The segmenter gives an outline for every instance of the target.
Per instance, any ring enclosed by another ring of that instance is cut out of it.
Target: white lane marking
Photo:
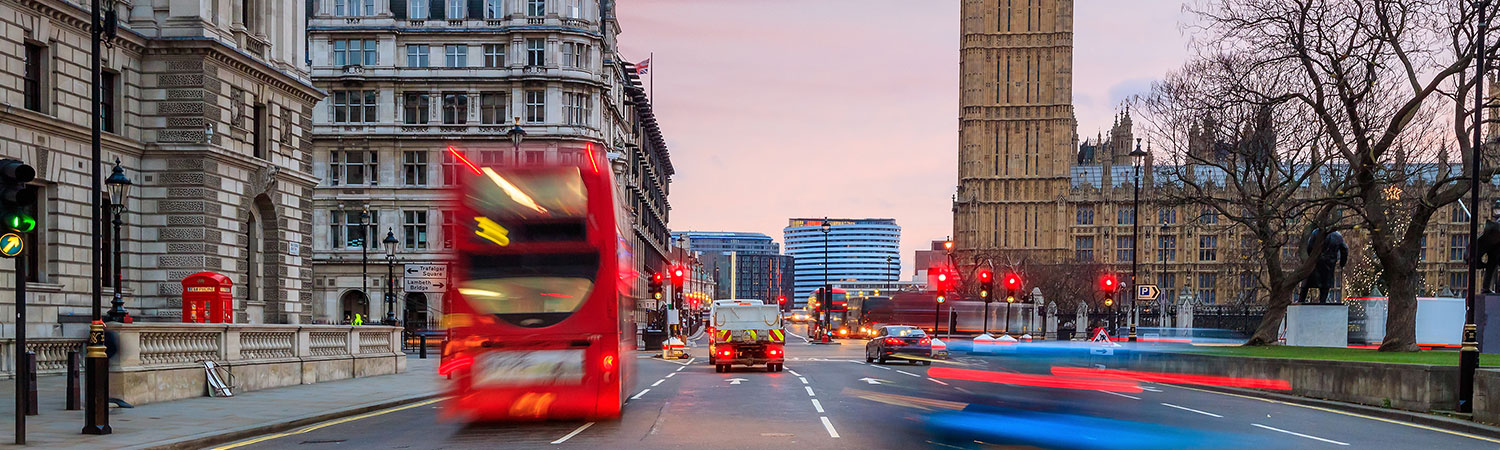
[[[867,363],[860,361],[851,361],[859,364],[864,365],[868,365]]]
[[[685,369],[688,366],[684,366],[677,369],[676,368],[676,372],[679,372]]]
[[[665,379],[662,379],[658,380],[650,386],[654,387],[659,385],[665,381]]]
[[[831,423],[827,417],[824,416],[820,418],[831,438],[839,438],[840,436],[836,431]]]
[[[824,410],[820,403],[818,399],[810,399],[813,404],[815,408],[818,413],[824,413]]]
[[[812,390],[810,386],[805,386],[806,391],[809,396],[815,396],[815,394],[813,390]]]
[[[810,344],[811,340],[806,337],[789,332],[786,332],[786,334],[802,339],[806,343]]]
[[[1290,431],[1276,428],[1256,423],[1252,423],[1253,426],[1305,438],[1343,446],[1348,446],[1348,443],[1341,442],[1309,435]]]
[[[896,372],[907,375],[915,377],[921,377],[921,375],[919,375],[901,370],[897,369]]]
[[[805,377],[799,377],[799,380],[804,384],[809,384]]]
[[[962,387],[954,386],[955,389],[962,392],[970,394],[973,394],[973,392]]]
[[[1141,400],[1141,398],[1114,392],[1102,390],[1097,391],[1108,394],[1132,399],[1137,400]]]
[[[870,365],[870,367],[879,368],[879,369],[888,370],[894,370],[890,368],[878,365]]]
[[[552,441],[551,444],[561,444],[582,432],[594,424],[594,422],[587,422],[578,428],[556,440]]]
[[[1161,390],[1149,387],[1143,386],[1142,385],[1142,389],[1146,391],[1153,392],[1157,393],[1162,392]]]
[[[786,371],[793,375],[794,376],[800,376],[798,377],[802,376],[794,370],[787,369]]]
[[[670,378],[677,374],[675,373],[677,372],[673,372],[666,375],[665,378]]]
[[[926,378],[929,380],[946,386],[950,384],[947,383],[933,378]]]
[[[1187,411],[1209,416],[1217,418],[1222,418],[1223,416],[1216,414],[1207,412],[1185,407],[1163,402],[1161,405],[1169,407]]]
[[[642,396],[649,392],[650,390],[648,387],[634,396],[630,398],[633,400],[638,399]]]

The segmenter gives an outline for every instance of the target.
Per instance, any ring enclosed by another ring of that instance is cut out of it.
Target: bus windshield
[[[515,325],[532,328],[549,326],[562,321],[580,308],[592,290],[598,266],[598,257],[581,254],[543,255],[475,255],[466,256],[469,271],[468,276],[458,287],[459,294],[477,311],[494,315]]]

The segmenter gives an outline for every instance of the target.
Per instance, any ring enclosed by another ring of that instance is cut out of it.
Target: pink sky
[[[912,252],[951,233],[950,197],[956,184],[959,0],[625,0],[618,2],[622,53],[635,62],[654,52],[656,113],[668,143],[677,173],[670,188],[672,230],[762,232],[780,240],[789,217],[889,217],[902,226],[903,277],[910,277]],[[1075,21],[1074,98],[1081,136],[1091,136],[1110,125],[1117,106],[1127,96],[1141,92],[1185,58],[1186,39],[1180,29],[1180,0],[1077,0]]]

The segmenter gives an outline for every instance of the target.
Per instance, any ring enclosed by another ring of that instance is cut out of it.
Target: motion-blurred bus
[[[592,147],[581,166],[525,167],[476,166],[465,154],[449,148],[464,166],[455,197],[457,203],[455,244],[458,257],[453,276],[457,289],[443,296],[450,339],[444,347],[439,373],[453,379],[443,415],[463,422],[618,417],[625,401],[635,339],[631,313],[634,301],[625,281],[634,277],[631,251],[623,231],[611,173]]]

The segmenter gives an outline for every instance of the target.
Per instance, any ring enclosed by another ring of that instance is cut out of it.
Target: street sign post
[[[1137,300],[1150,301],[1156,300],[1159,296],[1160,292],[1156,285],[1145,284],[1137,286]]]
[[[435,279],[417,278],[405,277],[404,282],[405,292],[437,293],[446,292],[448,285],[447,279]]]
[[[443,279],[448,278],[448,266],[443,264],[405,264],[403,274],[405,278]]]

